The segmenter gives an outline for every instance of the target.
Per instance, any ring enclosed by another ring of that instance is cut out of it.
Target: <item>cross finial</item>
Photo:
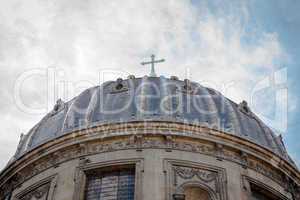
[[[156,77],[156,75],[154,65],[156,63],[164,62],[165,61],[164,59],[156,60],[155,59],[155,55],[151,55],[151,61],[147,62],[143,62],[140,64],[144,65],[151,64],[151,70],[150,77]]]

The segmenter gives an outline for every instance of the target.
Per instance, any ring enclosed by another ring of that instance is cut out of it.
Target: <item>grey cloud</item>
[[[245,31],[249,17],[246,1],[232,3],[227,0],[224,4],[217,0],[217,5],[213,5],[213,11],[206,1],[197,6],[188,1],[166,0],[147,0],[113,1],[109,0],[99,1],[95,0],[81,1],[77,0],[43,1],[34,0],[22,1],[14,0],[10,1],[1,1],[0,16],[0,62],[1,72],[0,89],[5,92],[0,92],[1,123],[3,130],[0,135],[0,152],[4,152],[9,149],[7,154],[2,153],[0,157],[3,161],[0,165],[0,169],[13,153],[17,146],[19,133],[28,131],[42,116],[22,112],[11,99],[13,95],[14,82],[23,71],[33,68],[46,68],[50,66],[55,66],[63,69],[66,73],[65,79],[76,83],[81,80],[87,80],[97,84],[99,70],[106,69],[124,70],[137,76],[141,76],[148,73],[149,69],[138,64],[153,52],[165,58],[166,62],[157,68],[158,72],[167,76],[174,75],[184,78],[187,67],[192,72],[189,78],[200,82],[206,81],[220,89],[223,83],[243,80],[243,84],[234,85],[227,96],[239,101],[248,98],[249,89],[255,81],[260,78],[256,72],[258,68],[265,66],[272,66],[274,59],[284,59],[284,52],[275,33],[267,33],[260,29],[258,34],[251,36]],[[47,89],[42,79],[35,79],[27,82],[22,92],[26,103],[30,106],[38,106],[46,104],[45,96]],[[253,44],[243,44],[241,41],[245,36],[259,42]],[[264,73],[269,72],[266,67]]]

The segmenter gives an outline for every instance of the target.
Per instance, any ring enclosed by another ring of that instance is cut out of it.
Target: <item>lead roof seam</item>
[[[73,101],[70,106],[69,105],[65,116],[62,124],[61,132],[63,133],[65,129],[65,126],[66,120],[71,109],[71,108],[76,101],[79,96],[77,96]]]

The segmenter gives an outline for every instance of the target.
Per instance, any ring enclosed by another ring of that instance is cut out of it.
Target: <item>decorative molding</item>
[[[177,199],[182,199],[184,196],[184,189],[187,187],[199,187],[203,189],[208,192],[212,200],[227,200],[227,186],[226,173],[225,169],[207,165],[204,164],[180,160],[174,160],[164,159],[164,165],[167,183],[166,200]]]
[[[175,175],[177,175],[183,179],[193,179],[191,178],[196,177],[200,180],[204,182],[211,182],[216,180],[217,174],[214,172],[209,171],[201,169],[195,168],[184,167],[178,166],[173,166],[173,169],[175,173]],[[177,185],[176,181],[175,184],[176,185]]]
[[[81,130],[77,130],[58,138],[43,145],[42,145],[28,153],[18,160],[10,164],[3,172],[0,176],[0,180],[16,167],[17,169],[17,164],[25,164],[36,158],[36,153],[43,155],[47,154],[50,150],[64,147],[69,144],[78,143],[82,140],[89,140],[101,138],[113,137],[126,134],[151,133],[164,134],[172,132],[172,134],[185,137],[198,138],[210,141],[220,141],[223,145],[232,147],[233,148],[245,151],[258,159],[268,162],[272,158],[274,166],[278,169],[284,171],[295,181],[300,185],[300,174],[298,170],[288,162],[271,151],[248,140],[246,140],[238,136],[207,128],[200,125],[179,122],[169,121],[134,122],[127,123],[102,124]],[[281,160],[283,161],[282,166],[278,166]]]
[[[34,199],[38,200],[42,199],[46,200],[47,198],[50,187],[50,184],[47,184],[43,185],[24,195],[19,197],[18,199],[23,200],[36,200]]]
[[[222,144],[216,143],[216,148],[215,146],[216,152],[216,156],[217,160],[222,161],[224,158],[224,146]]]
[[[228,147],[227,144],[219,144],[215,142],[211,142],[200,138],[189,139],[187,132],[185,136],[182,135],[170,134],[170,131],[176,130],[168,127],[168,134],[152,134],[146,133],[135,135],[114,135],[114,137],[107,137],[105,140],[94,137],[101,133],[94,133],[89,135],[89,140],[81,141],[76,138],[76,142],[82,142],[77,144],[76,145],[75,140],[70,146],[69,143],[62,144],[60,147],[55,150],[49,151],[45,148],[38,152],[37,156],[28,158],[27,160],[11,171],[6,176],[6,178],[1,185],[0,190],[0,197],[4,196],[10,188],[16,188],[25,181],[42,172],[52,167],[57,167],[61,163],[74,159],[83,157],[89,155],[113,151],[132,149],[139,151],[152,148],[164,149],[167,151],[177,150],[198,153],[237,163],[246,168],[251,169],[270,178],[279,184],[284,187],[292,181],[292,179],[288,181],[284,178],[285,176],[281,169],[276,168],[267,162],[260,159],[249,153],[249,149],[245,148],[245,151],[241,152],[241,151],[232,147]],[[132,126],[131,128],[138,131],[138,126]],[[160,127],[160,123],[152,123],[158,126],[155,130]],[[104,129],[103,131],[108,131],[112,129]],[[295,188],[300,187],[296,184]],[[143,124],[144,128],[147,124]],[[178,124],[177,130],[180,126]],[[207,134],[204,132],[200,134]]]
[[[21,192],[17,194],[12,198],[15,200],[33,200],[31,199],[38,200],[53,200],[54,192],[57,182],[57,175],[54,175],[52,176],[42,180],[35,184],[25,189]]]
[[[245,167],[245,169],[248,168],[248,154],[243,151],[241,151],[241,163],[244,169]]]
[[[173,148],[174,140],[174,139],[172,135],[165,135],[164,137],[165,141],[166,149],[167,152],[171,152]]]

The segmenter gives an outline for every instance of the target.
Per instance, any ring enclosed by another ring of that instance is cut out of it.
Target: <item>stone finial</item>
[[[56,112],[62,108],[64,104],[64,103],[61,99],[60,97],[56,102],[56,104],[54,106],[53,111]]]
[[[135,79],[135,76],[134,75],[130,75],[126,78],[131,79]]]
[[[171,75],[170,80],[178,80],[180,79],[176,76],[172,76]]]
[[[24,133],[21,133],[20,136],[20,141],[22,141],[24,137]]]
[[[121,78],[117,78],[116,82],[119,84],[120,83],[122,83],[123,79]]]
[[[122,84],[123,80],[122,78],[118,78],[116,81],[116,89],[118,90],[123,88],[123,82]]]
[[[250,111],[250,109],[247,102],[244,100],[240,103],[239,104],[238,106],[240,110],[246,113],[249,113]]]
[[[283,147],[284,145],[282,134],[279,134],[276,138],[277,141],[280,142],[280,143]]]
[[[183,86],[185,90],[190,91],[192,89],[191,85],[191,81],[188,79],[184,79],[184,86]]]

